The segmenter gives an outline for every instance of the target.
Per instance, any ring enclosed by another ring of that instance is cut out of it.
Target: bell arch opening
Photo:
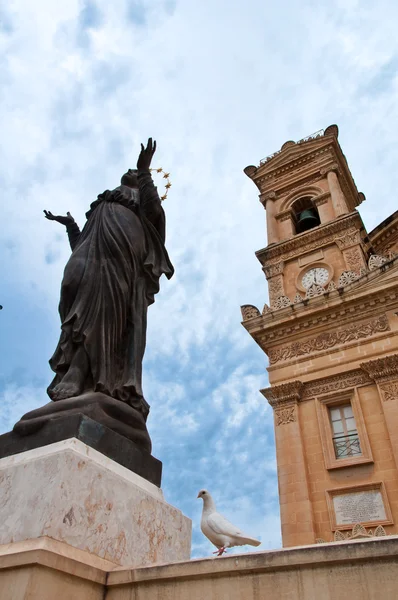
[[[291,206],[292,215],[295,233],[298,234],[318,226],[321,223],[317,207],[315,205],[311,197],[305,196],[307,197],[302,197],[293,202]]]

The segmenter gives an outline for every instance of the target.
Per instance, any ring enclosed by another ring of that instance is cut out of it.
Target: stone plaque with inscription
[[[377,489],[366,490],[333,495],[333,502],[335,513],[337,526],[348,525],[358,523],[385,521],[387,518],[381,491]]]

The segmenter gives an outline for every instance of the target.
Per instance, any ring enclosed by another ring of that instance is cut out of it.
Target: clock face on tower
[[[302,276],[301,283],[304,289],[309,289],[313,284],[324,286],[328,282],[329,276],[329,272],[327,268],[321,267],[314,267],[310,269]]]

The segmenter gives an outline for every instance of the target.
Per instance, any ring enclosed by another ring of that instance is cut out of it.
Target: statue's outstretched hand
[[[145,149],[143,144],[141,144],[141,151],[137,161],[137,170],[148,170],[150,167],[152,158],[156,150],[156,141],[152,142],[152,138],[148,139],[147,147]]]
[[[57,216],[53,215],[50,211],[44,210],[45,217],[49,220],[56,221],[66,226],[71,224],[75,222],[75,221],[72,215],[71,215],[68,211],[66,216]]]

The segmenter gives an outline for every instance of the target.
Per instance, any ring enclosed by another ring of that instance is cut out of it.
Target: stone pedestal
[[[0,544],[7,544],[46,536],[120,565],[143,566],[189,559],[191,542],[191,521],[177,509],[165,502],[162,491],[158,487],[79,440],[72,438],[0,459],[0,499],[1,513]]]

